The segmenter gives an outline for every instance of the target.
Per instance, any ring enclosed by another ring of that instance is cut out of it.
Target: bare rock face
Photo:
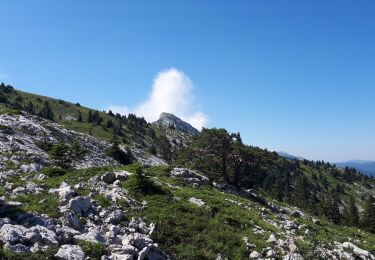
[[[0,114],[0,124],[3,128],[0,132],[0,154],[14,154],[10,157],[0,156],[0,165],[5,164],[10,161],[15,164],[19,164],[19,171],[26,173],[37,173],[40,169],[53,163],[46,151],[41,148],[41,143],[57,144],[62,140],[66,143],[71,143],[76,140],[83,149],[87,151],[84,157],[73,161],[72,166],[76,168],[98,167],[108,165],[117,165],[116,161],[106,155],[105,150],[111,145],[106,142],[87,135],[66,129],[54,122],[30,115],[10,115]]]

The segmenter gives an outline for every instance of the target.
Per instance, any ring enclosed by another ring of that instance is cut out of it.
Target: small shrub
[[[91,258],[89,259],[95,259],[100,260],[103,255],[107,255],[107,251],[104,245],[98,243],[94,243],[86,241],[81,241],[80,240],[79,245],[87,256]]]
[[[135,173],[130,176],[128,180],[124,183],[125,188],[127,189],[135,195],[137,195],[137,193],[146,194],[164,194],[164,191],[158,186],[151,181],[149,177],[144,175],[143,171],[143,167],[138,165],[135,170]]]
[[[67,171],[61,168],[55,167],[47,167],[43,169],[42,168],[42,173],[49,177],[54,178],[52,177],[57,177],[65,175],[67,172]]]
[[[108,199],[102,195],[98,194],[94,194],[92,197],[92,199],[93,199],[99,203],[99,205],[105,208],[106,208],[112,205],[112,202]]]
[[[22,112],[18,109],[4,108],[0,110],[0,114],[15,115],[20,115],[21,113]]]
[[[49,151],[50,151],[53,145],[54,144],[49,143],[45,141],[38,141],[35,143],[37,146],[37,147],[43,150],[48,152]]]

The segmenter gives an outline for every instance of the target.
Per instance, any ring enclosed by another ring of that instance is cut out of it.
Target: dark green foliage
[[[168,139],[165,135],[161,135],[158,140],[157,145],[158,143],[159,151],[160,153],[162,158],[168,162],[171,162],[172,160],[172,148],[170,143]]]
[[[106,126],[107,128],[111,128],[114,127],[114,124],[112,120],[110,118],[108,121],[107,119]]]
[[[321,204],[321,215],[322,215],[327,218],[327,220],[335,224],[339,224],[341,221],[341,215],[339,210],[339,206],[340,202],[338,193],[334,192],[330,192],[325,198],[323,202]]]
[[[354,199],[351,195],[348,204],[345,208],[343,216],[343,224],[347,225],[348,226],[355,226],[353,227],[359,226],[359,212]]]
[[[154,145],[153,145],[149,148],[149,152],[153,155],[156,155],[157,153],[156,149]]]
[[[100,125],[103,120],[104,119],[100,116],[98,111],[94,111],[93,114],[90,109],[88,116],[88,122],[91,123],[98,125]]]
[[[83,122],[82,114],[79,110],[78,113],[77,122]]]
[[[10,85],[6,85],[2,82],[0,85],[0,93],[2,92],[8,94],[14,91],[14,88]]]
[[[68,145],[62,142],[60,143],[52,146],[52,147],[49,152],[50,158],[54,160],[59,167],[63,168],[67,168],[69,167],[72,160],[72,159],[69,147]]]
[[[143,171],[143,167],[139,164],[135,170],[135,171],[124,184],[125,188],[132,192],[135,196],[139,196],[139,194],[162,194],[164,193],[162,189],[151,181],[150,178],[145,175]]]
[[[54,116],[54,114],[48,101],[46,101],[45,100],[44,105],[42,109],[38,114],[41,118],[42,117],[48,119],[53,120]]]
[[[54,178],[52,177],[57,177],[65,175],[67,172],[67,171],[61,168],[55,167],[47,167],[42,169],[42,173],[49,177]]]
[[[26,111],[32,114],[34,114],[34,106],[32,102],[33,101],[29,101],[27,107],[26,106]]]
[[[82,159],[87,152],[85,149],[83,149],[78,141],[74,141],[70,147],[70,149],[71,157],[76,160]]]
[[[91,110],[89,110],[88,115],[87,122],[90,123],[92,122],[93,118],[93,116]]]
[[[69,168],[72,161],[74,160],[78,160],[83,158],[87,151],[82,148],[78,141],[76,141],[69,145],[63,142],[53,145],[52,146],[49,150],[49,154],[51,158],[55,161],[58,166],[62,168]]]
[[[132,163],[134,159],[130,151],[125,152],[121,149],[118,141],[114,140],[111,146],[107,151],[107,155],[111,157],[121,164],[126,165]]]
[[[0,103],[5,103],[5,104],[9,102],[7,96],[5,94],[1,93],[0,94]]]
[[[115,116],[111,110],[109,110],[108,113],[109,116],[114,117],[115,117]]]
[[[89,259],[100,260],[102,256],[107,255],[108,255],[108,253],[105,246],[103,244],[90,242],[88,241],[80,241],[78,244],[81,248],[85,254],[87,256],[91,258]]]
[[[375,233],[375,200],[373,196],[371,195],[369,195],[364,207],[364,211],[362,219],[362,227],[366,230],[370,232]]]

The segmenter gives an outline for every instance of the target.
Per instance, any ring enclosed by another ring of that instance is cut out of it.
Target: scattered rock
[[[68,208],[72,210],[76,215],[82,215],[82,216],[86,215],[91,207],[91,200],[87,197],[80,196],[72,199],[69,201]]]
[[[106,172],[106,173],[102,175],[100,179],[108,184],[112,184],[116,179],[116,175],[112,172]]]
[[[52,189],[48,192],[51,193],[57,193],[59,196],[62,203],[66,203],[68,201],[75,195],[76,195],[76,192],[74,188],[66,183],[67,182],[62,182],[59,188],[55,189]]]
[[[189,202],[194,204],[200,207],[205,205],[205,202],[200,199],[193,197],[192,196],[189,200]]]
[[[273,234],[272,233],[266,242],[271,243],[276,243],[277,241],[276,236]]]
[[[375,258],[375,256],[373,255],[369,252],[363,249],[362,249],[355,245],[350,242],[345,242],[342,244],[343,248],[352,250],[353,254],[358,257],[362,259],[369,259],[374,260]]]
[[[83,260],[85,259],[85,255],[81,248],[79,246],[75,245],[64,245],[62,246],[61,246],[57,253],[56,252],[55,256],[57,259],[66,260]]]
[[[255,251],[253,251],[249,256],[250,259],[258,259],[262,257],[262,256],[259,252]]]

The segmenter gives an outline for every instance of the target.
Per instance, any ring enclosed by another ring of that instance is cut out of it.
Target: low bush
[[[97,243],[94,243],[86,241],[83,241],[79,242],[79,245],[82,249],[86,255],[87,256],[91,258],[89,259],[100,260],[103,255],[107,255],[107,251],[105,246],[101,244]]]
[[[65,175],[67,172],[66,170],[61,168],[55,167],[47,167],[43,169],[42,168],[42,173],[47,176],[53,178],[53,177],[57,177]]]

